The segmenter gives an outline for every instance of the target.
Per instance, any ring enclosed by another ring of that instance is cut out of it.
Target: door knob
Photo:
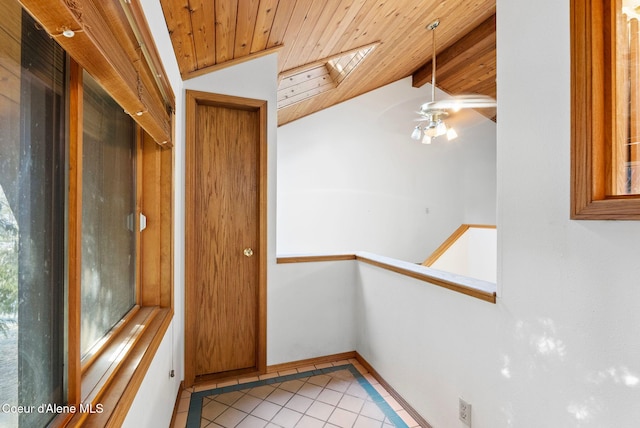
[[[243,252],[243,254],[247,257],[251,257],[253,254],[253,250],[250,248],[245,248]]]

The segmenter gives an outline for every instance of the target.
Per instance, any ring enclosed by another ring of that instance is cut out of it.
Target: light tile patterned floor
[[[290,370],[261,376],[214,384],[208,384],[182,391],[173,428],[251,428],[294,427],[307,428],[326,427],[357,428],[420,427],[417,423],[355,359],[351,359]]]

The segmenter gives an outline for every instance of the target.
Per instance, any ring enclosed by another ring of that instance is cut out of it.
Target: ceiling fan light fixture
[[[422,139],[422,144],[431,144],[432,140],[432,136],[431,138],[425,131],[425,133]]]
[[[456,131],[452,128],[449,128],[444,121],[450,114],[457,112],[464,108],[496,108],[496,100],[485,95],[470,94],[466,95],[459,95],[436,101],[435,97],[436,87],[436,45],[435,30],[439,24],[439,20],[434,21],[425,28],[432,31],[432,44],[433,52],[431,62],[432,67],[431,78],[431,101],[422,104],[418,113],[422,120],[428,121],[428,125],[423,128],[424,135],[432,139],[446,134],[449,141],[453,140],[458,136]]]
[[[429,124],[429,126],[424,128],[424,135],[431,137],[429,138],[434,138],[438,136],[438,127],[437,125],[431,126],[431,124]]]
[[[422,131],[420,125],[419,125],[415,127],[411,135],[411,138],[417,141],[421,139],[422,135]]]

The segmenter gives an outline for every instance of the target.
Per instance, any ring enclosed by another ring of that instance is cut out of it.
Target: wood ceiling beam
[[[479,54],[465,62],[463,65],[456,67],[449,67],[445,70],[441,70],[438,66],[437,75],[437,85],[451,94],[456,94],[468,92],[468,87],[476,85],[481,82],[486,82],[496,86],[496,62],[495,51],[491,51],[483,54]]]
[[[496,45],[496,26],[495,13],[479,25],[464,36],[459,40],[436,56],[437,62],[437,68],[436,73],[443,73],[449,70],[460,68],[464,68],[466,64],[478,55],[483,55],[493,50],[495,53]],[[412,74],[412,83],[413,87],[420,87],[427,83],[430,83],[432,78],[432,60],[429,60]]]

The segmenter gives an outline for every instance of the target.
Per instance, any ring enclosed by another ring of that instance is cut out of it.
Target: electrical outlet
[[[460,398],[459,399],[459,419],[463,422],[468,426],[471,427],[471,421],[472,405]]]

